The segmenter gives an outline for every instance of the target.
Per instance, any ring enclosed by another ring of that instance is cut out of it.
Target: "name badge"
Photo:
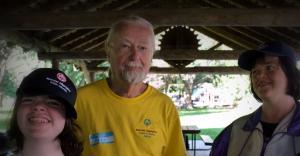
[[[102,144],[110,144],[114,142],[114,137],[112,132],[105,132],[101,133],[98,133],[89,135],[89,137],[90,145],[95,146],[93,145]]]

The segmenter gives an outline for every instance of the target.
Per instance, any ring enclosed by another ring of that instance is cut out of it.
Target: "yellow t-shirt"
[[[84,147],[83,156],[168,156],[186,156],[186,153],[179,118],[176,108],[171,99],[149,85],[144,93],[137,97],[133,98],[127,98],[121,97],[112,92],[108,85],[106,80],[101,80],[83,87],[78,90],[78,95],[75,107],[78,113],[78,123],[81,128],[83,133]]]

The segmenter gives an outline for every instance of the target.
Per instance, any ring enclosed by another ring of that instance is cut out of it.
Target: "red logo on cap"
[[[60,73],[58,73],[57,76],[58,80],[63,81],[61,82],[66,82],[67,80],[64,74]]]

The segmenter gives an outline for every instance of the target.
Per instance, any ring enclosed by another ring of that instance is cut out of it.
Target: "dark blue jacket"
[[[210,155],[213,156],[234,156],[241,155],[243,156],[248,155],[254,156],[265,155],[263,156],[274,155],[278,156],[282,155],[284,156],[295,155],[300,154],[300,105],[298,102],[295,108],[280,122],[273,133],[270,141],[265,146],[263,143],[263,136],[262,125],[260,124],[261,114],[261,107],[254,112],[249,115],[244,116],[236,120],[231,124],[224,129],[214,141]]]

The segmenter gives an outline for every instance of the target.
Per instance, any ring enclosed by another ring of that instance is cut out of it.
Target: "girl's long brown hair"
[[[65,156],[80,156],[81,152],[83,151],[83,147],[82,142],[78,139],[78,135],[79,137],[81,131],[80,127],[76,124],[75,119],[70,118],[66,118],[66,122],[63,131],[59,134],[58,138],[60,141],[62,152],[63,152]],[[8,128],[7,133],[9,140],[9,145],[12,149],[13,152],[18,152],[22,149],[24,141],[24,137],[19,128],[17,122],[17,112],[21,103],[21,98],[22,100],[23,95],[17,95],[17,98],[13,109],[12,116],[10,122],[10,124]]]

